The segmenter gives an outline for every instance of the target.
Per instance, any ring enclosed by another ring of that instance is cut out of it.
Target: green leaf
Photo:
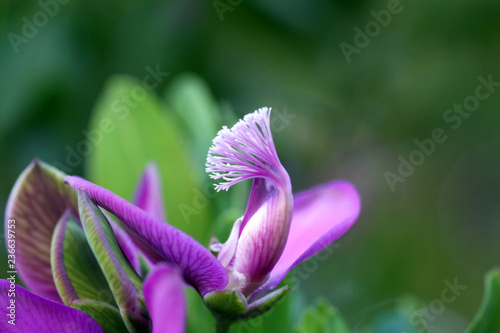
[[[109,222],[99,208],[94,204],[83,190],[78,190],[78,197],[80,216],[85,234],[92,250],[102,270],[126,324],[129,329],[133,332],[137,331],[139,332],[148,327],[148,315],[146,310],[142,293],[142,283],[141,279],[122,252],[117,242]]]
[[[250,190],[251,182],[244,182],[233,187],[229,193],[215,193],[212,180],[208,176],[205,171],[206,156],[214,138],[223,125],[231,126],[237,122],[238,118],[229,107],[219,106],[213,96],[209,87],[203,79],[192,73],[186,73],[176,77],[169,86],[165,93],[165,100],[177,117],[185,130],[187,139],[187,145],[195,163],[195,168],[202,178],[203,184],[203,192],[217,212],[210,220],[210,232],[218,235],[229,234],[233,224],[244,212]],[[226,217],[231,217],[228,223]]]
[[[179,125],[158,98],[139,81],[131,77],[119,76],[109,81],[93,112],[87,136],[93,140],[93,151],[87,160],[87,172],[92,181],[111,190],[124,198],[131,198],[133,190],[145,165],[153,160],[157,163],[163,183],[163,190],[169,223],[191,235],[205,244],[209,239],[207,231],[209,211],[207,201],[197,198],[203,191],[197,180],[197,175],[189,161],[189,153],[179,130]]]
[[[295,332],[300,333],[349,333],[351,331],[344,320],[335,308],[330,305],[327,300],[319,300],[317,304],[306,309],[299,324],[295,326]]]
[[[200,78],[194,74],[182,74],[174,79],[165,93],[166,102],[182,121],[189,135],[190,141],[196,161],[199,164],[197,168],[203,173],[206,155],[214,137],[222,125],[221,116],[217,105],[207,84]]]
[[[481,333],[500,332],[500,269],[493,269],[486,274],[485,279],[485,289],[483,299],[476,315],[466,333]]]
[[[65,304],[69,305],[78,299],[83,300],[95,300],[101,302],[105,302],[113,306],[117,306],[112,295],[107,282],[92,251],[87,242],[83,229],[77,224],[74,216],[68,211],[59,221],[54,231],[51,249],[51,262],[54,280],[60,296]]]
[[[103,329],[105,333],[122,333],[129,332],[124,323],[120,314],[119,310],[114,307],[110,306],[109,304],[96,301],[86,300],[78,300],[72,303],[71,307],[82,311],[86,313],[96,320]]]

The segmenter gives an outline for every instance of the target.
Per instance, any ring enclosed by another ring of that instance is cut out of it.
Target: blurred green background
[[[18,175],[35,156],[47,162],[65,164],[68,147],[76,147],[85,137],[82,131],[89,128],[92,111],[111,76],[125,73],[141,80],[152,67],[170,74],[153,90],[170,106],[168,90],[187,73],[193,73],[207,84],[222,118],[214,123],[232,125],[231,110],[239,117],[262,106],[272,106],[278,114],[289,115],[283,126],[275,127],[274,136],[280,158],[291,176],[295,192],[334,178],[346,178],[358,186],[364,204],[357,224],[340,240],[333,254],[302,281],[293,298],[294,307],[302,309],[321,295],[337,307],[354,331],[366,332],[365,323],[377,321],[412,294],[427,305],[440,298],[448,280],[468,287],[427,324],[430,332],[457,332],[463,330],[480,304],[485,271],[500,264],[500,88],[495,85],[472,113],[453,113],[454,119],[446,118],[454,104],[474,101],[479,76],[500,83],[500,2],[494,0],[422,1],[402,0],[384,24],[374,24],[376,13],[396,5],[394,1],[206,1],[105,1],[62,1],[55,7],[46,7],[47,1],[5,1],[0,4],[0,152],[2,159],[0,185],[0,208],[2,215],[10,191]],[[420,158],[415,140],[426,141],[440,127],[448,138],[405,177],[391,187],[386,180],[387,171],[397,175],[401,159]],[[89,176],[89,163],[79,163],[70,173]],[[357,50],[347,57],[340,46],[348,44]],[[401,332],[388,326],[371,331]],[[198,152],[193,161],[203,162],[205,153]],[[183,118],[179,132],[191,125]],[[358,28],[364,33],[368,23],[369,30],[365,37],[359,35]],[[25,22],[38,23],[32,31]],[[41,11],[55,14],[42,16]]]

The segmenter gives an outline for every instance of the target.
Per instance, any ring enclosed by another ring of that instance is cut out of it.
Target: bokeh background
[[[274,134],[279,156],[289,172],[296,192],[333,178],[346,178],[358,186],[364,204],[358,223],[338,243],[333,254],[302,281],[290,305],[298,312],[321,295],[337,307],[354,331],[402,332],[393,321],[404,304],[418,300],[427,308],[454,279],[468,287],[427,324],[431,332],[458,332],[464,329],[481,303],[484,272],[500,264],[500,86],[493,86],[488,97],[480,101],[476,110],[452,121],[444,119],[449,109],[474,95],[482,77],[500,83],[500,2],[493,0],[423,1],[402,0],[388,22],[365,38],[355,36],[376,18],[372,15],[395,5],[396,1],[265,1],[261,0],[227,1],[62,1],[45,22],[38,13],[46,7],[35,1],[7,1],[0,3],[0,154],[1,158],[0,207],[2,214],[10,191],[18,175],[35,156],[49,163],[66,161],[68,147],[76,147],[85,137],[82,131],[89,128],[93,110],[109,79],[121,73],[143,79],[147,66],[170,73],[154,90],[169,105],[167,90],[188,73],[205,83],[220,114],[234,112],[237,118],[262,106],[270,106],[289,118]],[[387,181],[387,171],[397,175],[402,159],[418,156],[415,140],[425,141],[440,127],[448,138],[407,175],[391,186]],[[88,163],[79,163],[71,173],[89,176]],[[36,19],[41,25],[23,37],[23,27]],[[357,48],[348,57],[340,47],[347,44]]]

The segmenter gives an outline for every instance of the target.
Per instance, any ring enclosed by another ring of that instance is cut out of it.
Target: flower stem
[[[215,332],[218,333],[229,333],[230,331],[230,327],[232,323],[231,321],[220,319],[216,319],[215,322]]]

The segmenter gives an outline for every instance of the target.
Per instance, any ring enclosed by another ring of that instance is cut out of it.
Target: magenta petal
[[[173,266],[164,263],[156,266],[148,275],[145,281],[143,289],[144,297],[152,322],[152,333],[181,333],[185,332],[186,302],[183,287],[183,281],[181,273]]]
[[[235,272],[244,274],[247,279],[247,286],[242,290],[243,294],[247,296],[265,282],[273,268],[281,257],[286,246],[287,238],[291,224],[293,202],[291,190],[291,186],[281,187],[277,187],[266,180],[262,179],[255,179],[248,207],[251,207],[253,199],[262,203],[259,208],[248,220],[244,227],[243,224],[247,218],[248,208],[242,223],[238,244],[236,249],[234,262]]]
[[[268,290],[274,289],[294,266],[318,253],[343,235],[354,223],[359,215],[361,204],[359,195],[354,185],[345,181],[337,180],[319,185],[294,196],[294,210],[288,238],[283,254],[272,270],[269,281],[257,292],[260,294]]]
[[[179,266],[186,280],[191,284],[203,295],[212,290],[222,289],[227,285],[228,277],[224,268],[210,252],[190,236],[158,219],[113,193],[105,189],[78,177],[66,177],[65,181],[75,190],[83,189],[94,202],[115,215],[126,227],[126,232],[133,232],[165,259]]]
[[[66,333],[102,333],[104,332],[97,322],[84,312],[75,309],[41,297],[34,294],[17,285],[12,284],[6,280],[0,280],[0,305],[3,313],[2,320],[0,320],[0,332],[12,333],[17,332],[28,332],[47,333],[51,332]],[[12,318],[7,314],[11,312],[10,307],[13,300],[15,307],[15,326],[8,323]],[[14,287],[15,291],[15,297],[8,297],[9,293]]]
[[[157,165],[154,163],[149,163],[144,170],[135,192],[133,203],[140,208],[144,210],[160,220],[165,221],[166,217],[161,186],[161,180]]]

